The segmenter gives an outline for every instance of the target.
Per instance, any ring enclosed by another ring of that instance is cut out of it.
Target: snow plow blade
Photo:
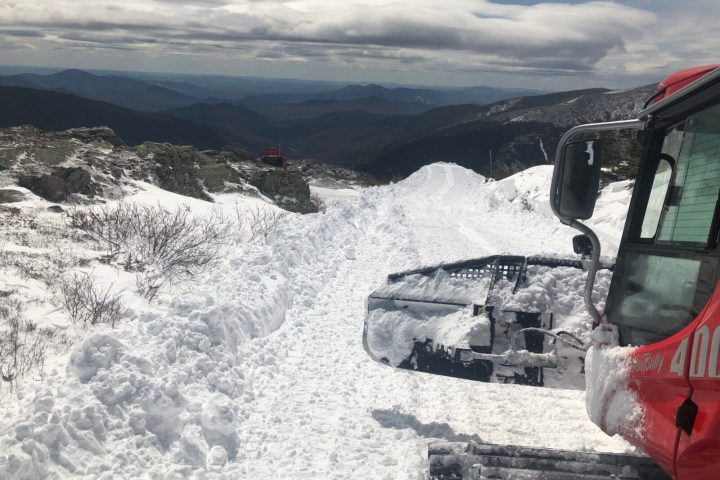
[[[650,458],[641,456],[607,453],[596,453],[475,443],[438,442],[428,446],[429,474],[431,480],[488,480],[492,479],[515,480],[564,480],[579,479],[583,480],[618,479],[651,480],[670,480],[669,476]]]
[[[580,261],[575,259],[499,255],[390,274],[386,283],[368,297],[363,339],[365,350],[374,360],[394,367],[479,381],[584,389],[584,347],[579,336],[590,332],[591,324],[584,312],[583,299],[577,292],[586,275]],[[556,325],[557,318],[566,319]]]

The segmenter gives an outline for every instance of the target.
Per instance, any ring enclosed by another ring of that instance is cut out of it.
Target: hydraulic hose
[[[518,335],[527,332],[531,332],[540,333],[544,335],[549,336],[567,345],[572,348],[582,351],[587,351],[588,347],[582,343],[582,341],[568,332],[563,331],[557,332],[553,332],[545,329],[534,327],[529,327],[518,330],[514,333],[510,340],[510,350],[518,350],[515,342]],[[570,341],[562,335],[568,336],[573,340]]]

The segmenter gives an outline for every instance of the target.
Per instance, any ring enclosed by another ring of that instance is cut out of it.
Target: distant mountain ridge
[[[382,178],[401,178],[427,164],[438,161],[455,162],[484,174],[504,175],[526,167],[550,161],[560,135],[571,126],[582,123],[630,118],[653,92],[654,85],[619,91],[598,88],[507,98],[488,104],[470,103],[452,104],[438,107],[431,103],[462,99],[469,95],[507,94],[509,90],[480,87],[441,91],[401,87],[388,88],[378,85],[351,85],[323,92],[292,92],[250,97],[251,101],[238,102],[219,99],[199,99],[136,79],[69,70],[51,75],[16,75],[0,77],[0,85],[17,84],[21,86],[0,86],[0,126],[31,124],[43,129],[60,130],[76,127],[109,126],[127,143],[136,144],[149,140],[193,145],[203,149],[218,149],[228,145],[245,149],[255,156],[265,146],[281,145],[291,159],[312,159],[360,169]],[[140,111],[123,106],[142,100],[146,108],[173,105],[160,111]],[[95,100],[88,97],[113,98],[117,103]],[[83,95],[67,92],[82,91]]]
[[[260,151],[263,147],[276,144],[282,138],[281,129],[276,123],[252,110],[236,105],[224,103],[209,104],[201,103],[169,110],[162,112],[164,115],[207,126],[220,134],[228,145],[240,146],[251,151]]]
[[[546,93],[538,90],[520,89],[505,89],[485,86],[471,87],[460,89],[435,89],[400,87],[388,88],[376,84],[348,85],[338,89],[325,92],[308,94],[285,94],[275,95],[271,94],[248,96],[240,102],[245,106],[285,103],[297,103],[316,100],[331,100],[344,102],[355,101],[365,98],[375,97],[398,102],[416,103],[434,106],[442,106],[471,103],[480,104],[486,104],[512,97],[536,95]]]
[[[344,101],[331,99],[321,99],[307,100],[296,103],[285,103],[261,105],[251,105],[241,104],[247,108],[272,119],[286,124],[334,113],[352,111],[384,115],[409,116],[416,115],[437,107],[432,105],[399,101],[375,96]]]
[[[198,99],[182,94],[166,88],[150,84],[133,78],[107,75],[102,76],[75,69],[71,69],[48,75],[30,74],[15,75],[8,77],[0,77],[0,84],[7,86],[13,86],[39,88],[69,93],[95,100],[107,102],[140,111],[149,112],[162,110],[197,103]]]
[[[375,97],[395,102],[429,105],[427,107],[466,103],[487,103],[514,96],[539,94],[541,91],[518,89],[505,89],[485,86],[460,89],[435,89],[399,87],[388,88],[373,84],[365,85],[351,85],[319,91],[317,87],[309,91],[256,95],[243,95],[239,92],[233,92],[232,88],[219,89],[211,86],[195,85],[185,81],[154,81],[119,75],[99,75],[76,69],[69,69],[60,72],[44,75],[34,73],[0,76],[0,85],[44,89],[70,93],[90,99],[107,102],[139,111],[153,112],[192,105],[198,103],[217,103],[224,102],[255,107],[320,100],[333,100],[341,102],[355,101]],[[270,84],[276,80],[267,80]]]
[[[139,144],[147,140],[187,145],[194,145],[200,148],[217,148],[229,142],[219,132],[207,126],[160,114],[147,113],[135,111],[104,102],[100,102],[65,93],[19,87],[0,87],[0,127],[8,127],[29,124],[44,130],[64,130],[77,127],[107,126],[113,129],[119,137],[129,144]]]
[[[507,100],[476,108],[447,107],[429,111],[424,116],[438,116],[439,122],[425,122],[424,127],[400,136],[400,141],[390,142],[374,155],[374,159],[362,165],[361,169],[369,173],[386,178],[405,177],[424,165],[437,161],[454,162],[488,175],[493,167],[496,174],[506,175],[529,166],[550,163],[560,136],[571,127],[579,124],[632,118],[642,107],[655,90],[655,85],[647,85],[638,88],[616,92],[605,89],[589,89]],[[411,120],[423,120],[423,114]]]

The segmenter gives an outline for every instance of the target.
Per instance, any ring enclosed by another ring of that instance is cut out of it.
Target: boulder
[[[200,167],[198,170],[198,177],[202,180],[209,191],[214,192],[220,192],[225,190],[226,182],[231,183],[240,183],[240,178],[238,173],[228,165],[224,163],[210,163]]]
[[[63,179],[53,175],[43,175],[39,176],[23,175],[18,180],[18,184],[23,187],[28,189],[39,196],[53,202],[59,202],[65,200],[65,183]]]
[[[237,183],[241,182],[239,174],[228,164],[229,159],[224,154],[216,158],[209,155],[219,155],[219,152],[213,151],[201,152],[191,146],[180,146],[163,143],[144,142],[136,151],[140,157],[151,158],[156,163],[155,172],[160,187],[173,192],[192,197],[212,201],[205,191],[220,192],[226,190],[226,183]]]
[[[18,180],[18,185],[26,188],[41,197],[53,202],[60,202],[64,200],[67,194],[73,194],[78,193],[92,197],[100,192],[101,188],[97,183],[93,182],[89,172],[79,167],[61,167],[54,170],[52,175],[42,175],[38,176],[26,175],[20,176]]]
[[[0,189],[0,204],[20,202],[26,199],[26,195],[22,192],[16,190],[8,189]]]
[[[84,142],[105,142],[115,147],[124,146],[125,144],[121,138],[109,127],[91,127],[89,128],[83,127],[81,128],[75,128],[67,130],[64,133],[73,138],[79,139]]]
[[[210,201],[210,197],[204,191],[196,164],[205,163],[203,156],[196,148],[189,146],[179,146],[163,143],[146,142],[136,148],[138,155],[145,158],[151,158],[156,164],[154,172],[158,180],[158,187],[183,195]]]
[[[296,172],[289,172],[281,170],[271,170],[261,172],[251,179],[251,184],[258,188],[264,195],[272,199],[279,206],[287,210],[302,213],[309,213],[317,211],[317,207],[312,202],[310,198],[310,191],[309,186],[300,173]]]
[[[92,181],[91,173],[79,167],[61,167],[53,170],[53,175],[62,179],[65,183],[65,189],[67,194],[78,193],[92,197],[99,193],[101,189],[99,185]]]

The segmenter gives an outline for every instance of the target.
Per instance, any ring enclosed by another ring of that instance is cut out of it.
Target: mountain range
[[[25,74],[0,77],[0,127],[28,124],[44,129],[57,130],[83,126],[109,126],[128,144],[138,144],[148,140],[194,145],[202,149],[218,149],[228,145],[245,149],[252,154],[267,146],[281,145],[292,159],[312,159],[360,169],[384,179],[404,177],[423,165],[437,161],[451,161],[497,177],[535,164],[548,163],[560,136],[568,128],[579,123],[627,118],[640,108],[654,87],[648,86],[620,91],[593,89],[541,94],[535,91],[474,87],[461,89],[389,88],[378,85],[350,85],[319,92],[317,83],[309,89],[250,95],[240,98],[218,98],[218,88],[181,82],[149,80],[115,75],[97,75],[78,70],[67,70],[51,75]]]

